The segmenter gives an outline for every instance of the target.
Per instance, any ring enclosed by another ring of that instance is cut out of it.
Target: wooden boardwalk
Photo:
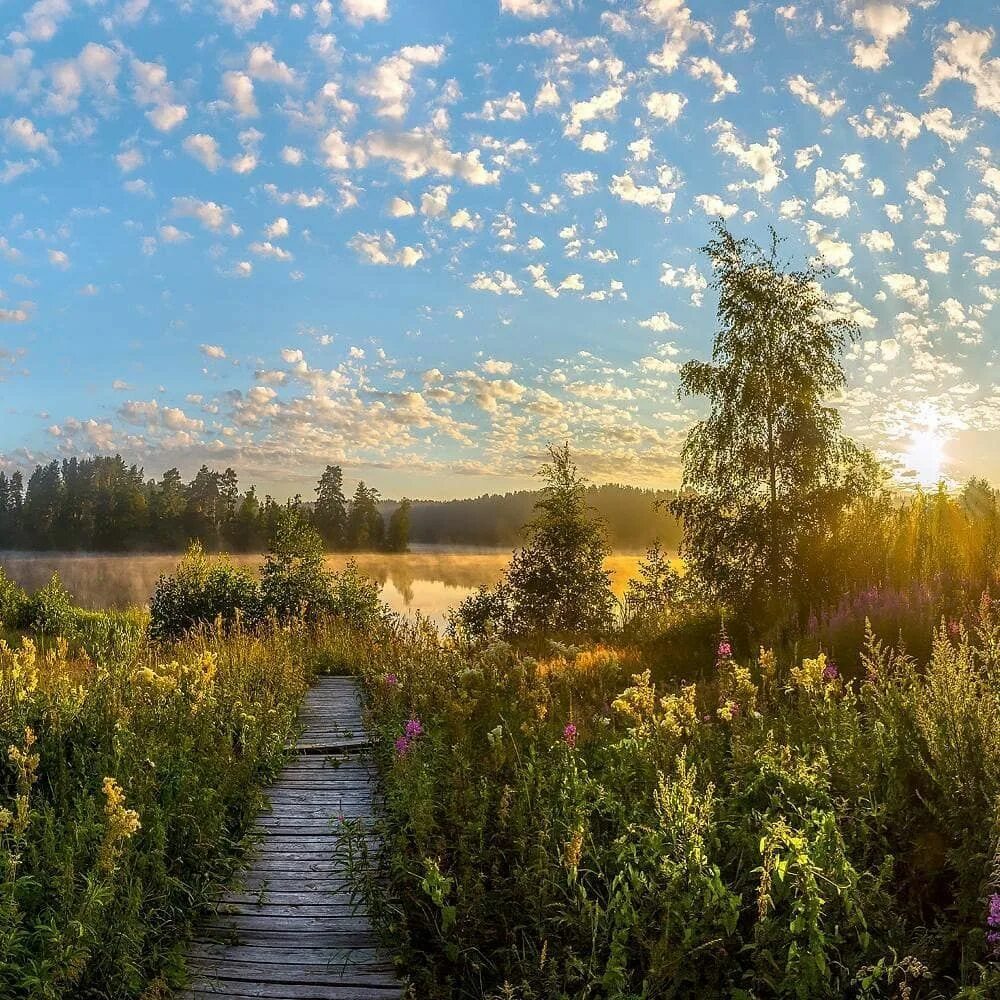
[[[389,958],[381,951],[365,911],[353,901],[346,884],[343,862],[337,859],[337,825],[343,820],[372,817],[376,774],[366,754],[357,683],[350,677],[323,677],[309,692],[299,717],[306,727],[296,746],[298,752],[270,789],[271,810],[259,817],[261,840],[238,887],[224,892],[214,912],[200,927],[188,953],[189,987],[180,995],[186,1000],[270,998],[294,1000],[394,1000],[403,994]]]

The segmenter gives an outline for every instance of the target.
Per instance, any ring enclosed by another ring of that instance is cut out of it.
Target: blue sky
[[[324,464],[335,462],[393,495],[452,496],[525,486],[548,442],[571,438],[584,470],[595,479],[676,486],[680,445],[698,406],[676,399],[677,366],[710,350],[715,302],[701,253],[713,216],[760,240],[774,224],[796,258],[821,257],[835,270],[829,286],[866,335],[847,360],[851,391],[840,402],[848,428],[892,464],[901,482],[983,473],[1000,480],[996,302],[1000,261],[1000,50],[995,39],[998,7],[978,0],[811,0],[783,5],[668,0],[500,0],[500,4],[419,0],[199,0],[7,0],[0,8],[0,466],[26,466],[54,455],[118,451],[156,475],[169,466],[227,465],[279,495],[308,490]]]

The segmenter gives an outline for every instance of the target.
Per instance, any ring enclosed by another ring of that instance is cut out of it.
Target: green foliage
[[[9,578],[1,566],[0,569],[0,629],[14,629],[18,628],[24,616],[24,610],[28,600],[28,596],[22,587]]]
[[[380,919],[403,950],[417,995],[428,998],[531,997],[579,998],[730,997],[746,1000],[988,997],[998,984],[986,923],[990,893],[999,892],[996,867],[1000,793],[1000,615],[985,601],[974,624],[937,630],[932,657],[924,668],[868,635],[864,681],[848,682],[824,656],[787,662],[766,651],[745,667],[721,647],[714,671],[695,684],[654,682],[635,649],[555,646],[542,658],[525,657],[507,645],[445,643],[420,626],[378,632],[358,643],[351,658],[367,678],[388,811],[379,829],[387,847],[380,861],[368,854],[357,884],[377,896]],[[394,749],[409,720],[419,720],[419,734]]]
[[[284,745],[294,731],[296,707],[310,676],[301,633],[289,631],[262,640],[239,633],[196,640],[158,656],[143,645],[96,668],[90,660],[70,654],[64,642],[41,654],[30,641],[17,650],[0,647],[0,775],[0,996],[14,1000],[162,997],[177,968],[177,943],[217,883],[226,877],[261,801],[260,789],[282,763]]]
[[[218,624],[226,631],[241,623],[250,626],[259,620],[261,613],[261,587],[247,570],[235,566],[223,557],[210,557],[205,554],[199,542],[191,546],[173,574],[161,576],[150,602],[150,634],[156,640],[174,640],[193,630]]]
[[[536,504],[534,519],[525,527],[526,545],[514,553],[501,581],[491,593],[481,590],[458,607],[453,627],[476,639],[493,633],[507,639],[551,635],[598,635],[610,628],[614,620],[615,602],[610,586],[610,574],[602,567],[609,550],[603,526],[586,505],[586,486],[571,458],[568,445],[550,448],[551,461],[543,465],[539,473],[547,483]]]
[[[41,635],[70,637],[75,625],[75,615],[73,599],[62,583],[56,572],[47,584],[29,597],[23,605],[19,626],[27,631]]]
[[[410,532],[411,510],[411,502],[404,497],[391,515],[386,534],[385,548],[391,552],[403,552],[407,551]]]
[[[331,575],[324,567],[324,551],[322,539],[294,505],[290,504],[279,512],[274,525],[268,553],[261,571],[261,592],[265,610],[280,620],[288,620],[299,616],[313,620],[323,613],[328,603]]]
[[[690,430],[685,444],[682,494],[671,506],[684,523],[682,553],[694,575],[716,597],[737,606],[761,628],[796,618],[801,622],[816,596],[822,593],[829,540],[845,507],[879,493],[881,474],[873,459],[840,433],[840,415],[828,400],[846,385],[839,354],[858,329],[824,294],[819,283],[823,270],[792,270],[779,259],[776,235],[768,253],[748,239],[738,240],[718,221],[715,238],[704,248],[712,263],[720,296],[712,362],[688,362],[681,370],[681,394],[708,397],[709,415]]]

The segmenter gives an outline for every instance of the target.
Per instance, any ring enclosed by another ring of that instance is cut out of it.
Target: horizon
[[[825,286],[865,335],[845,356],[849,390],[838,402],[847,431],[879,454],[901,487],[999,477],[1000,390],[995,383],[1000,174],[995,154],[1000,73],[992,11],[971,0],[948,3],[812,0],[771,9],[664,0],[585,8],[560,0],[503,0],[488,12],[441,2],[224,0],[199,6],[112,0],[77,9],[59,0],[0,12],[0,189],[9,199],[0,223],[0,375],[6,420],[0,434],[0,469],[26,468],[50,458],[115,451],[146,469],[228,467],[276,498],[309,493],[327,463],[393,494],[439,501],[529,489],[548,442],[570,438],[583,472],[597,484],[619,481],[657,490],[679,486],[681,443],[700,406],[676,398],[678,366],[708,356],[716,324],[708,263],[698,251],[720,214],[735,232],[764,242],[769,223],[787,238],[785,257],[821,259],[835,271]]]

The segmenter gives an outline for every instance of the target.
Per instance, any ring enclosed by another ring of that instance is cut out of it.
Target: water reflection
[[[510,552],[424,548],[403,554],[358,553],[353,557],[361,572],[381,585],[383,597],[393,609],[402,613],[419,612],[442,624],[449,610],[480,585],[494,585],[508,563]],[[39,588],[56,572],[80,605],[87,607],[122,607],[147,603],[159,576],[173,570],[179,557],[175,555],[124,555],[0,553],[0,563],[11,578],[30,590]],[[636,555],[614,555],[607,560],[615,592],[621,594],[637,567]],[[351,557],[337,553],[326,558],[331,569],[342,569]],[[260,555],[233,556],[234,563],[256,567],[261,563]]]

